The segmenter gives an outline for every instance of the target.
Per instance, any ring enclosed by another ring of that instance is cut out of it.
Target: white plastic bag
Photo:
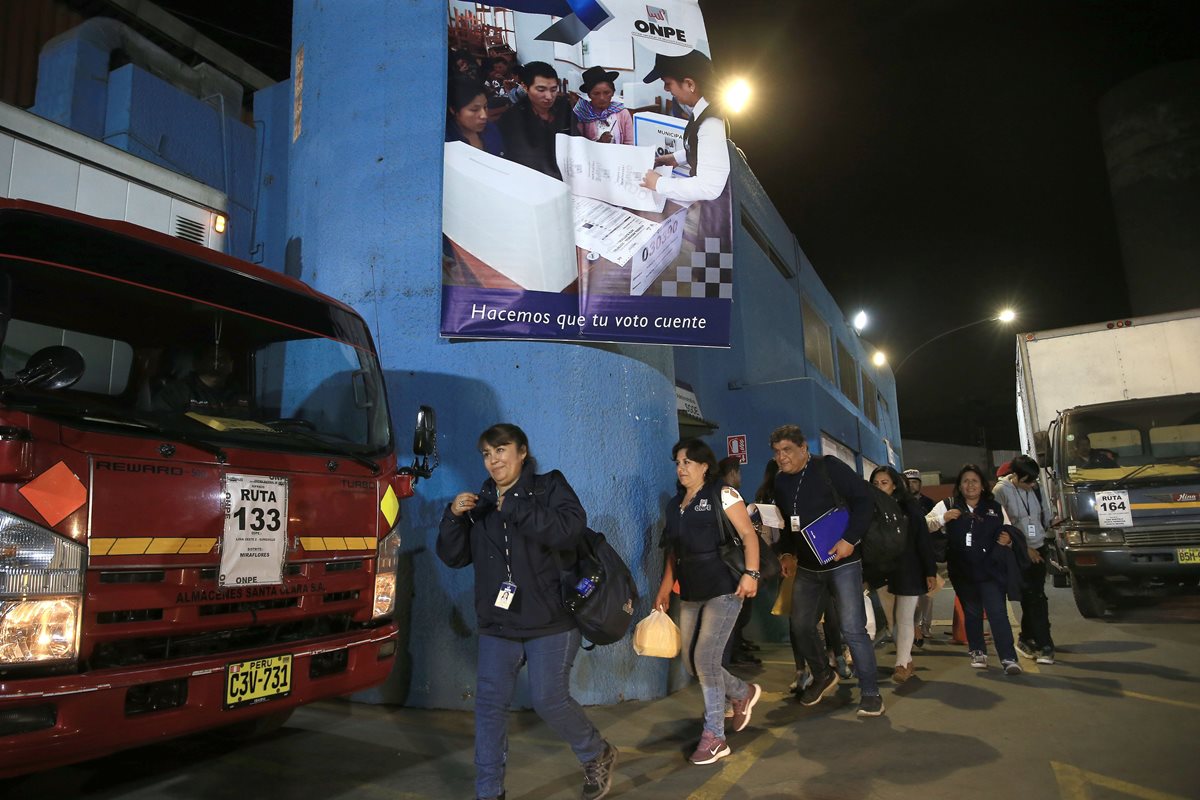
[[[873,605],[868,591],[863,591],[863,597],[865,605],[866,626],[866,630],[869,638],[874,639],[876,631],[876,622]]]
[[[634,649],[637,654],[643,656],[665,658],[674,658],[681,650],[681,633],[674,621],[665,613],[654,608],[648,616],[636,625],[633,638]]]

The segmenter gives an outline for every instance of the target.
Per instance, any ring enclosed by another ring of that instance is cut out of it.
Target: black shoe
[[[828,670],[823,677],[816,678],[813,682],[802,694],[800,700],[801,704],[805,706],[814,706],[822,699],[835,691],[840,679],[837,673],[832,670]]]
[[[733,665],[741,665],[745,666],[752,665],[761,665],[762,661],[756,657],[747,652],[740,652],[732,655],[730,662]]]
[[[1018,639],[1015,644],[1015,648],[1018,654],[1022,657],[1031,660],[1035,659],[1040,649],[1032,642],[1024,639]]]
[[[860,704],[857,711],[857,716],[870,717],[876,717],[881,716],[885,711],[881,695],[865,695],[861,697]]]
[[[598,800],[606,796],[610,791],[612,780],[612,770],[617,758],[618,750],[606,741],[604,752],[598,757],[588,762],[583,765],[585,777],[580,800]]]
[[[743,640],[740,644],[740,649],[753,652],[754,651],[758,651],[762,648],[750,640]]]

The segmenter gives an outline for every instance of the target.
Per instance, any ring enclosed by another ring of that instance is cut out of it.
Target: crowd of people
[[[900,684],[914,677],[913,653],[931,634],[931,599],[947,574],[962,610],[970,666],[986,670],[985,614],[1005,674],[1020,675],[1019,655],[1052,665],[1054,653],[1044,588],[1050,515],[1037,487],[1038,465],[1031,457],[1017,456],[991,487],[982,469],[969,463],[959,471],[951,497],[935,503],[921,492],[920,473],[879,466],[866,481],[836,457],[814,455],[800,427],[786,424],[770,434],[772,458],[751,504],[739,493],[740,471],[698,439],[685,439],[672,448],[677,492],[666,505],[662,535],[663,569],[652,607],[665,613],[677,606],[684,667],[699,683],[703,705],[701,736],[689,759],[695,765],[710,765],[732,753],[727,736],[747,728],[764,688],[729,671],[738,631],[746,622],[748,605],[760,594],[764,560],[777,558],[783,575],[776,607],[785,609],[797,672],[792,688],[803,706],[816,706],[854,671],[859,689],[858,717],[878,717],[886,712],[876,666],[876,645],[868,631],[866,593],[878,594],[897,652],[891,680]],[[528,666],[534,711],[571,747],[585,772],[581,798],[595,800],[608,794],[618,754],[570,694],[570,674],[582,637],[563,601],[563,564],[583,536],[588,516],[562,472],[537,473],[526,434],[514,424],[496,424],[481,434],[478,444],[488,478],[478,492],[460,491],[445,508],[437,541],[437,554],[450,568],[473,566],[475,607],[479,630],[475,731],[476,797],[503,798],[507,750],[507,711],[521,666]],[[880,497],[894,504],[904,545],[884,564],[863,558],[863,541],[879,517]],[[1009,623],[1008,600],[1020,600],[1023,616],[1016,638]],[[721,548],[740,539],[742,568],[733,569]],[[827,550],[815,532],[833,518],[840,520]]]
[[[582,73],[580,84],[564,92],[564,84],[554,66],[543,61],[519,62],[514,51],[502,49],[482,61],[466,50],[450,51],[446,142],[459,141],[558,179],[562,177],[557,164],[555,138],[559,134],[581,136],[599,143],[634,145],[634,125],[630,110],[617,99],[620,72],[593,65]],[[724,117],[705,95],[715,82],[711,59],[695,50],[680,56],[657,55],[653,69],[642,79],[646,83],[662,82],[674,105],[690,110],[681,149],[656,158],[655,166],[690,166],[691,176],[663,175],[651,169],[644,174],[641,185],[680,202],[717,200],[727,189],[730,169]]]

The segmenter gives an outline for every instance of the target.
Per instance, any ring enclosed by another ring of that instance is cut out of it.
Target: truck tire
[[[1079,611],[1084,618],[1092,619],[1102,617],[1107,609],[1107,603],[1101,591],[1100,582],[1094,579],[1084,578],[1072,573],[1071,578],[1071,586],[1074,599]]]

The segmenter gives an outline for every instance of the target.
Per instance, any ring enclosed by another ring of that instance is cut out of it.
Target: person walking
[[[704,725],[701,737],[689,760],[696,765],[709,765],[732,753],[726,739],[726,708],[727,700],[733,712],[727,723],[732,732],[742,731],[750,722],[752,710],[761,696],[761,687],[738,678],[722,667],[722,656],[744,600],[756,596],[760,579],[758,539],[740,494],[730,486],[722,486],[717,475],[717,462],[712,450],[698,439],[687,439],[676,444],[672,451],[679,489],[665,511],[666,524],[661,543],[664,550],[664,570],[654,607],[666,613],[674,584],[678,581],[681,601],[680,628],[685,669],[700,682],[704,704]],[[724,513],[741,538],[746,568],[741,576],[735,577],[720,555],[722,528],[717,515]]]
[[[515,424],[502,423],[491,426],[479,436],[478,445],[488,477],[479,492],[458,492],[443,514],[436,545],[438,557],[450,568],[473,567],[475,608],[479,627],[477,690],[475,704],[476,795],[481,799],[504,798],[504,781],[508,752],[508,708],[514,694],[518,672],[526,663],[534,710],[574,752],[584,769],[582,800],[598,800],[608,794],[618,752],[599,732],[569,692],[570,675],[582,636],[562,601],[558,553],[576,549],[586,528],[586,513],[566,478],[557,470],[538,475],[525,432]]]
[[[878,688],[874,648],[866,630],[860,543],[873,513],[873,503],[864,480],[835,457],[813,458],[800,427],[787,424],[771,433],[770,442],[779,470],[775,484],[777,504],[787,525],[781,560],[784,575],[795,575],[792,610],[800,653],[815,679],[801,695],[801,704],[811,706],[835,691],[840,676],[829,664],[817,630],[822,594],[832,591],[835,596],[841,633],[853,656],[861,694],[858,715],[872,718],[884,714],[884,704]],[[841,537],[827,555],[834,556],[824,565],[802,537],[802,530],[837,505],[848,506],[849,520]]]
[[[915,617],[918,598],[933,589],[936,584],[936,565],[924,511],[910,493],[902,476],[891,466],[879,466],[871,473],[870,480],[873,485],[896,500],[906,518],[908,536],[905,549],[886,576],[885,581],[888,593],[893,599],[893,630],[896,652],[893,682],[903,683],[913,676],[912,650],[915,639]]]
[[[1045,583],[1049,553],[1047,533],[1051,523],[1051,515],[1037,487],[1040,467],[1036,460],[1026,455],[1018,455],[1012,460],[1010,474],[996,482],[993,493],[1016,528],[1025,533],[1030,566],[1023,573],[1021,596],[1022,614],[1016,648],[1020,655],[1043,665],[1054,665],[1055,647],[1051,634]]]

